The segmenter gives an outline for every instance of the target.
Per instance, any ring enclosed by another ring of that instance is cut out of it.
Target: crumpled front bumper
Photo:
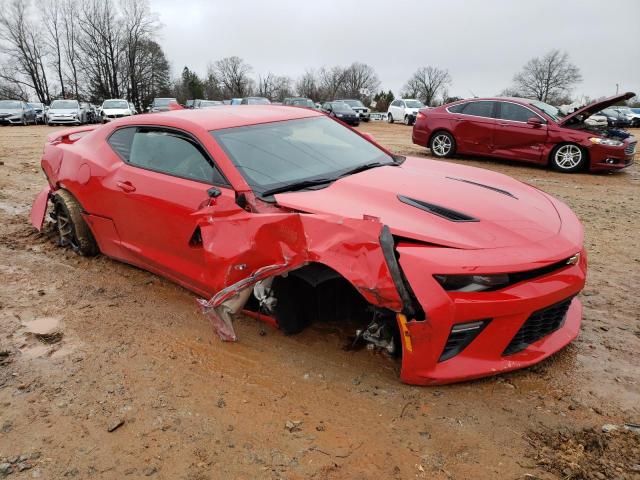
[[[498,273],[533,270],[542,266],[532,259],[546,250],[544,244],[533,247],[527,256],[515,249],[463,250],[421,247],[399,244],[397,249],[400,254],[400,264],[417,299],[425,311],[426,319],[422,321],[411,320],[406,323],[409,340],[403,339],[403,357],[401,379],[410,384],[441,384],[473,379],[525,367],[536,363],[553,354],[573,340],[577,335],[580,327],[582,308],[578,298],[573,298],[562,326],[517,353],[506,355],[502,354],[520,328],[533,313],[575,296],[584,286],[586,275],[586,251],[567,241],[549,259],[548,263],[560,262],[581,250],[580,263],[566,266],[550,273],[524,281],[496,291],[466,293],[445,291],[434,278],[433,274],[469,274],[471,269],[481,273]],[[440,359],[454,324],[488,320],[486,327],[460,353],[446,360]]]

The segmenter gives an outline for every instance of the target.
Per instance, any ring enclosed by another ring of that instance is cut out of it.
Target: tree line
[[[374,101],[378,110],[385,110],[394,97],[393,92],[380,90],[381,83],[373,66],[356,61],[346,66],[326,66],[308,70],[296,79],[271,72],[255,74],[251,66],[236,55],[210,62],[203,77],[185,66],[180,76],[172,80],[170,64],[156,38],[160,25],[157,15],[151,9],[148,0],[43,0],[33,3],[29,0],[0,0],[0,98],[36,99],[45,104],[56,98],[74,98],[95,102],[108,98],[127,98],[140,109],[146,106],[157,96],[176,96],[180,102],[197,98],[216,100],[249,96],[261,96],[277,102],[291,96],[300,96],[322,101],[344,98],[360,99],[367,105]],[[571,62],[567,52],[552,50],[543,56],[531,59],[513,76],[513,85],[499,94],[532,98],[553,104],[570,103],[571,91],[582,79],[579,68]],[[432,106],[458,100],[447,93],[453,79],[448,71],[435,66],[418,67],[408,79],[400,93],[402,97],[420,99],[425,105]]]
[[[160,25],[147,0],[42,0],[34,4],[26,0],[0,0],[0,96],[25,99],[36,97],[39,102],[47,103],[56,98],[74,98],[96,101],[106,98],[127,98],[139,107],[148,104],[154,96],[169,94],[172,88],[169,63],[162,49],[156,40],[156,34]]]

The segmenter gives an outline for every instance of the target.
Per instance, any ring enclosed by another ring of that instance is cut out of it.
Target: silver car
[[[50,106],[47,115],[47,121],[48,125],[67,124],[82,125],[84,119],[84,115],[79,103],[77,100],[54,100]]]
[[[5,125],[16,124],[21,125],[36,124],[37,121],[36,116],[36,111],[25,102],[20,100],[0,100],[0,125]]]

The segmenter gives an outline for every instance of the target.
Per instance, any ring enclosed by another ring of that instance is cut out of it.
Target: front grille
[[[631,155],[635,154],[637,142],[632,142],[628,144],[624,151],[625,155]]]
[[[559,329],[564,323],[566,314],[573,299],[572,297],[565,300],[533,313],[525,322],[513,338],[502,354],[504,356],[511,355],[523,350],[533,343]]]

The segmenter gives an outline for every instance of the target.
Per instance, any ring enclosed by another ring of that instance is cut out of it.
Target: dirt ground
[[[640,478],[640,384],[640,238],[640,176],[637,164],[620,173],[565,175],[543,169],[493,160],[457,159],[453,161],[503,172],[549,192],[567,202],[584,223],[590,263],[588,283],[581,297],[586,309],[581,335],[571,346],[533,368],[478,381],[443,387],[411,387],[398,382],[399,362],[367,350],[346,351],[344,333],[330,325],[316,325],[290,338],[247,317],[237,322],[238,343],[221,343],[199,310],[193,294],[161,278],[101,256],[87,260],[55,246],[51,238],[36,234],[27,221],[31,200],[46,182],[39,165],[43,142],[51,127],[0,127],[0,478],[85,479],[155,478],[162,479],[273,478],[370,479],[523,479]],[[360,127],[396,153],[425,157],[429,151],[411,144],[410,127],[373,122]],[[62,335],[44,331],[53,324]]]

